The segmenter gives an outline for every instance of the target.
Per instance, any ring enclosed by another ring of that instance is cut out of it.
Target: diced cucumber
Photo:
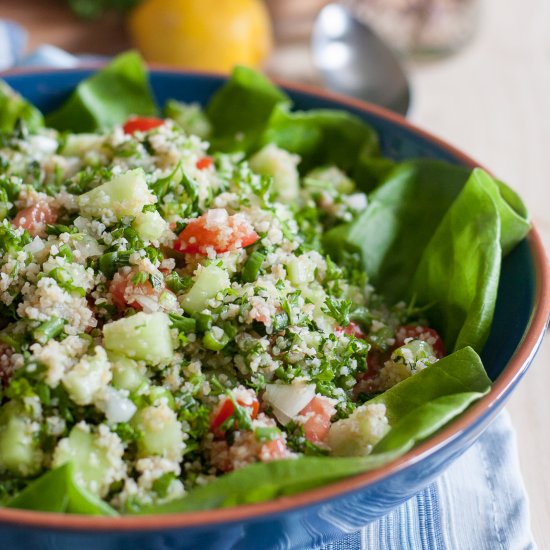
[[[88,133],[82,133],[80,134],[69,134],[66,136],[66,140],[60,153],[67,156],[82,156],[91,151],[99,151],[105,139],[104,136]]]
[[[86,355],[62,378],[62,383],[72,400],[79,405],[83,406],[92,404],[102,391],[109,383],[112,377],[110,364],[105,351],[102,347],[96,346],[94,355]]]
[[[156,202],[156,197],[149,191],[143,170],[138,168],[124,173],[78,197],[78,204],[81,214],[85,216],[99,216],[113,214],[118,217],[129,216],[135,216],[142,211],[143,207]]]
[[[0,472],[6,472],[25,477],[35,474],[41,469],[43,455],[39,445],[39,440],[33,426],[32,420],[29,416],[24,414],[23,406],[18,401],[10,401],[0,408]]]
[[[160,455],[174,459],[180,459],[182,455],[184,446],[182,429],[181,424],[178,420],[175,412],[167,404],[162,404],[155,406],[148,406],[137,412],[132,419],[131,424],[141,432],[143,436],[138,439],[138,452],[140,456]]]
[[[414,370],[418,361],[422,361],[435,362],[435,355],[432,346],[426,341],[418,339],[414,339],[394,350],[391,356],[391,360],[396,363],[401,363],[407,366],[410,370]]]
[[[323,311],[327,295],[321,284],[313,280],[310,284],[304,284],[300,286],[301,294],[303,298],[308,300],[314,304],[313,319],[318,322],[323,326],[333,326],[336,322]]]
[[[295,285],[300,285],[309,283],[315,280],[315,276],[316,264],[309,258],[305,255],[297,257],[293,257],[287,265],[288,275],[291,282]]]
[[[185,312],[189,314],[197,313],[205,309],[209,300],[215,297],[217,293],[226,289],[230,286],[230,281],[229,276],[226,270],[214,264],[209,264],[200,270],[196,276],[194,284],[186,294],[182,297],[181,305]]]
[[[357,408],[348,418],[336,421],[330,428],[328,439],[328,444],[331,450],[331,454],[338,456],[361,456],[369,454],[376,443],[381,440],[388,431],[390,427],[386,415],[386,407],[382,404],[366,404]]]
[[[147,211],[145,212],[139,212],[132,224],[133,227],[141,238],[148,241],[157,240],[165,233],[168,228],[168,224],[157,211]]]
[[[168,315],[162,312],[150,313],[140,312],[134,315],[106,324],[103,329],[105,347],[110,351],[120,353],[132,359],[143,360],[151,364],[157,364],[167,362],[173,358],[174,350],[170,330],[170,321]]]
[[[300,160],[298,156],[280,148],[273,144],[268,144],[249,159],[249,163],[252,170],[261,175],[272,176],[273,180],[273,189],[277,192],[279,199],[283,202],[289,202],[297,198],[300,190],[299,177],[297,166]]]
[[[168,406],[173,410],[175,410],[176,406],[174,398],[171,392],[167,388],[160,386],[150,386],[147,396],[148,400],[151,405],[160,405],[164,404]]]
[[[196,135],[204,139],[210,135],[211,131],[211,125],[206,115],[198,103],[192,103],[188,104],[174,100],[168,100],[165,107],[165,116],[175,121],[183,130],[189,134]]]
[[[102,496],[107,492],[112,476],[110,471],[115,457],[108,454],[122,454],[122,447],[113,450],[110,446],[100,446],[98,440],[100,436],[92,433],[84,423],[80,423],[73,427],[68,437],[60,440],[54,452],[52,466],[56,468],[69,462],[73,463],[75,479],[79,485],[95,494]]]
[[[109,353],[109,357],[112,367],[112,384],[117,388],[127,390],[130,392],[135,392],[149,385],[149,381],[146,375],[140,369],[139,365],[136,361],[118,353]]]
[[[343,194],[351,194],[355,189],[355,183],[343,172],[335,166],[330,166],[326,167],[320,167],[313,170],[304,178],[304,184],[309,187],[331,190],[334,190]]]
[[[159,294],[158,301],[159,305],[164,311],[171,312],[179,310],[179,303],[175,294],[168,290],[164,290]]]

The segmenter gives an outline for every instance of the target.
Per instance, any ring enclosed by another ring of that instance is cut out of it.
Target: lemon
[[[269,17],[262,0],[144,0],[129,16],[129,29],[134,43],[148,61],[183,66],[187,68],[214,70],[227,72],[237,63],[257,68],[270,52],[272,44],[272,35]]]

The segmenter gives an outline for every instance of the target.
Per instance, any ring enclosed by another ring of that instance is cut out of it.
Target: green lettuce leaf
[[[260,502],[324,485],[383,465],[396,458],[441,428],[487,392],[491,384],[478,355],[470,348],[465,348],[443,359],[393,387],[369,402],[386,404],[388,418],[392,427],[384,439],[380,441],[371,455],[360,457],[337,458],[333,457],[302,457],[298,460],[287,460],[264,463],[257,463],[218,478],[207,485],[193,490],[186,496],[163,505],[144,507],[139,513],[147,514],[192,511]]]
[[[472,348],[466,347],[443,358],[427,368],[408,378],[372,399],[368,403],[383,403],[386,407],[386,412],[390,425],[394,426],[398,421],[417,409],[427,402],[455,394],[460,394],[468,392],[486,393],[491,386],[491,382],[486,373],[480,358]]]
[[[40,511],[94,515],[103,515],[114,516],[118,515],[115,510],[98,497],[80,487],[74,479],[74,471],[71,463],[67,463],[61,467],[48,471],[29,485],[8,503],[6,507]]]
[[[466,185],[449,210],[424,250],[412,282],[411,291],[417,298],[419,304],[433,304],[429,311],[430,319],[440,332],[447,347],[457,349],[469,345],[478,351],[482,349],[489,332],[496,302],[502,255],[501,237],[511,247],[511,237],[517,234],[515,226],[505,225],[506,217],[501,213],[498,188],[496,182],[481,170],[474,170]]]
[[[431,306],[427,312],[431,322],[441,333],[448,349],[457,349],[469,345],[479,352],[485,343],[493,317],[502,257],[526,236],[530,228],[525,209],[517,195],[504,184],[495,180],[481,169],[468,169],[433,160],[414,160],[397,165],[369,196],[369,205],[353,222],[338,226],[325,234],[323,241],[326,251],[339,260],[345,251],[359,253],[373,286],[389,300],[414,299],[417,306]]]
[[[484,393],[472,392],[465,392],[442,397],[424,403],[414,411],[398,421],[389,434],[378,443],[373,450],[374,456],[378,453],[389,453],[395,450],[404,453],[411,449],[418,443],[438,431],[475,401],[482,397]]]
[[[12,132],[16,126],[17,122],[22,119],[29,131],[35,131],[44,125],[44,119],[42,113],[35,107],[24,99],[21,95],[16,92],[5,82],[0,79],[0,132]]]
[[[46,121],[48,125],[59,130],[69,130],[75,132],[89,132],[122,123],[131,115],[155,115],[157,111],[149,84],[146,68],[139,54],[131,51],[120,55],[104,68],[80,83],[65,103],[57,110],[47,116]]]
[[[407,295],[411,279],[428,241],[432,236],[444,215],[459,193],[469,175],[468,169],[437,161],[420,159],[398,164],[387,176],[384,181],[369,197],[369,206],[351,223],[339,225],[325,234],[323,240],[324,247],[336,260],[341,259],[343,251],[361,253],[363,265],[374,287],[391,301],[402,299]]]
[[[289,106],[282,104],[275,108],[260,139],[260,145],[273,143],[301,157],[299,168],[303,174],[315,167],[334,164],[354,176],[356,167],[361,163],[363,158],[368,158],[379,155],[379,147],[377,134],[371,127],[356,117],[344,111],[330,110],[290,111]]]
[[[264,128],[275,106],[279,104],[285,104],[290,102],[288,96],[261,74],[251,69],[238,65],[234,70],[230,78],[212,97],[207,107],[206,112],[212,126],[210,141],[213,149],[226,152],[237,151],[248,151],[256,143]]]
[[[398,456],[397,452],[357,458],[338,458],[302,457],[298,460],[282,460],[265,463],[256,463],[218,478],[209,484],[193,490],[186,496],[162,505],[144,507],[138,513],[143,514],[172,513],[194,511],[262,502],[286,495],[290,495],[330,483],[373,468],[379,467]]]

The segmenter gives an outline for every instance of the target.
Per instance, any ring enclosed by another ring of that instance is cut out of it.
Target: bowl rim
[[[236,522],[280,514],[336,498],[378,482],[405,469],[431,455],[440,448],[446,446],[481,419],[484,413],[495,407],[526,372],[538,349],[548,325],[550,310],[550,268],[541,236],[533,225],[526,239],[532,254],[535,279],[534,305],[524,336],[508,363],[487,394],[439,432],[400,457],[379,468],[352,476],[322,487],[260,503],[218,509],[180,513],[110,517],[69,514],[0,508],[0,524],[16,524],[32,527],[73,531],[101,531],[105,532],[156,531],[166,529],[189,528]],[[274,82],[285,89],[337,102],[344,108],[351,108],[370,114],[401,127],[446,151],[462,164],[470,168],[483,167],[471,157],[440,138],[416,126],[401,116],[381,107],[353,98],[327,91],[317,87],[274,78]],[[0,77],[64,74],[86,72],[102,67],[105,63],[91,62],[67,69],[21,68],[1,72]],[[170,74],[214,79],[227,78],[228,74],[206,71],[182,70],[160,64],[149,64],[150,72],[156,74]]]

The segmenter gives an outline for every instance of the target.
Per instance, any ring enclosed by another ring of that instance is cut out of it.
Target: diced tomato
[[[229,472],[244,466],[258,461],[265,462],[287,458],[290,454],[283,437],[279,437],[271,441],[263,443],[257,441],[254,432],[249,431],[247,432],[239,432],[235,436],[230,445],[225,439],[215,439],[212,443],[210,448],[211,454],[211,463],[219,470],[225,472]]]
[[[45,201],[40,201],[35,204],[24,209],[18,212],[12,222],[14,226],[25,229],[33,236],[45,237],[46,224],[54,224],[57,219],[57,210]]]
[[[263,462],[269,462],[267,461],[282,459],[288,456],[288,450],[285,442],[283,438],[277,438],[262,444],[258,454],[258,458]]]
[[[151,130],[160,126],[164,124],[164,120],[156,117],[146,117],[136,116],[138,117],[133,117],[127,120],[123,126],[123,130],[125,134],[132,134],[138,131],[145,132]]]
[[[446,351],[441,337],[435,329],[423,326],[407,325],[399,327],[396,333],[396,340],[394,348],[397,349],[405,344],[405,340],[411,338],[425,341],[432,346],[435,356],[439,359],[446,355]]]
[[[300,411],[299,415],[307,417],[303,425],[304,430],[304,434],[307,440],[313,443],[323,443],[327,438],[331,423],[331,417],[335,414],[336,410],[332,404],[326,397],[315,396],[306,407]]]
[[[366,338],[366,335],[359,325],[353,321],[350,321],[346,327],[337,326],[335,330],[335,335],[339,336],[343,334],[354,336],[357,338],[362,339]]]
[[[367,372],[362,375],[363,378],[369,378],[375,375],[383,366],[385,362],[390,358],[391,352],[387,351],[383,352],[375,349],[370,349],[367,358]]]
[[[152,296],[160,294],[153,287],[149,280],[139,284],[135,284],[133,280],[140,271],[135,268],[126,274],[116,273],[113,278],[110,284],[109,289],[113,303],[119,311],[123,311],[128,307],[132,307],[137,310],[141,310],[142,306],[135,298],[140,295],[145,296]]]
[[[208,156],[207,156],[200,158],[196,163],[196,165],[197,169],[202,170],[209,168],[213,163],[213,159]]]
[[[214,209],[195,219],[191,220],[179,235],[174,244],[174,249],[182,253],[207,255],[210,247],[218,254],[248,246],[257,241],[259,237],[250,224],[242,215],[228,215],[224,209]]]
[[[220,403],[218,407],[214,412],[210,426],[212,431],[216,436],[221,437],[223,436],[224,432],[221,428],[222,424],[234,414],[235,408],[232,400],[228,398],[224,398]],[[245,403],[237,398],[237,403],[242,407],[250,408],[250,415],[252,419],[256,418],[259,410],[259,404],[258,400],[254,398],[250,403]]]

